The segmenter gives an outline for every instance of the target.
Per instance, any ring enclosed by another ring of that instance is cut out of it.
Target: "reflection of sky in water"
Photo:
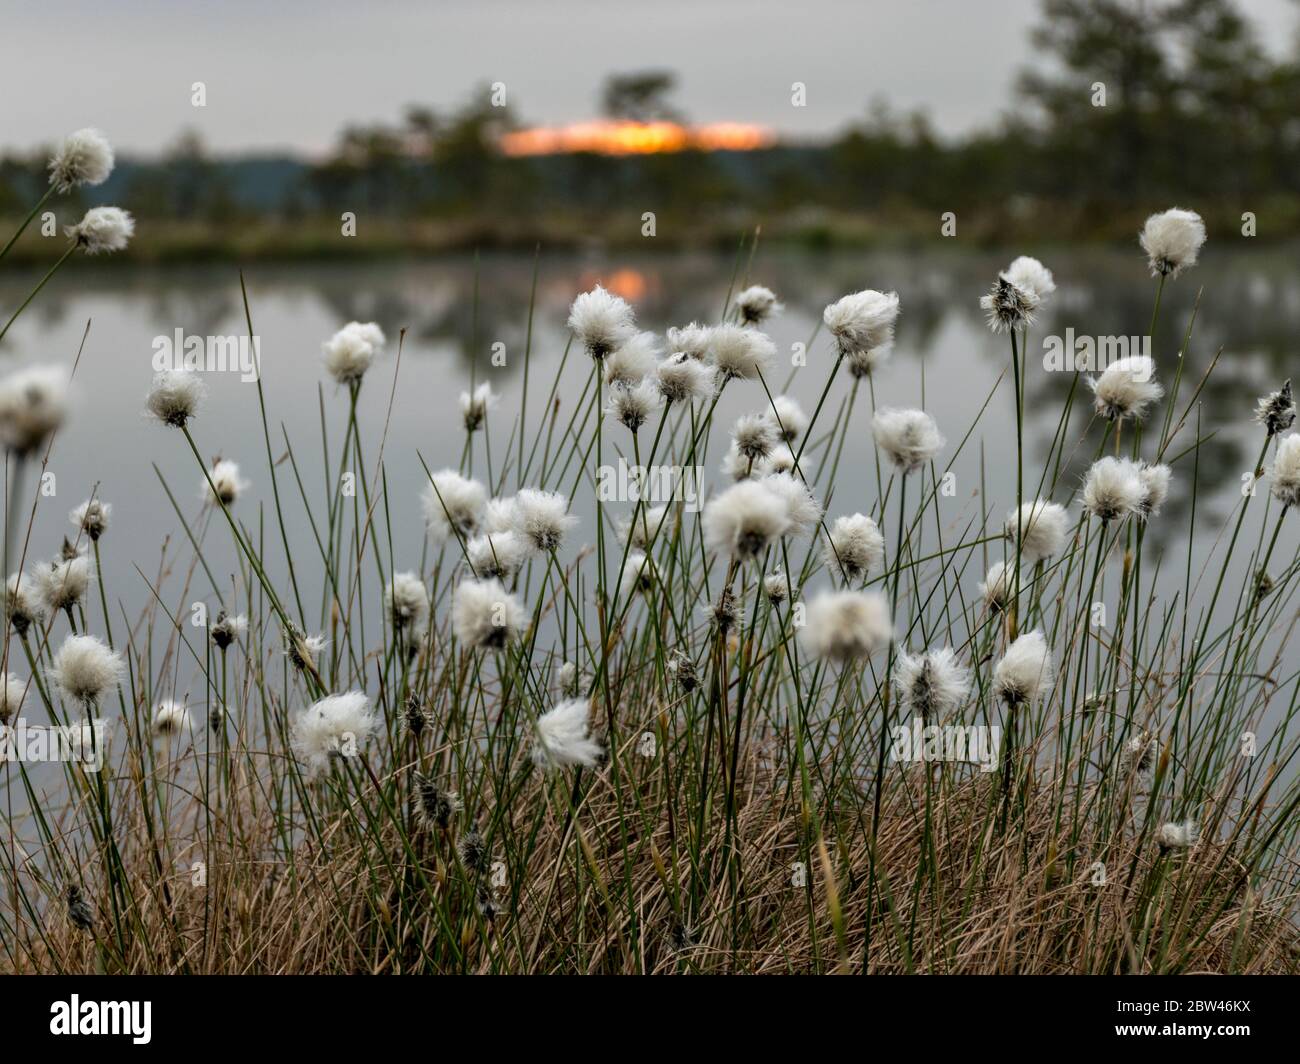
[[[461,451],[455,395],[468,384],[472,355],[504,399],[493,416],[493,435],[502,452],[520,393],[533,257],[506,255],[481,259],[475,324],[474,266],[470,257],[406,264],[318,267],[256,267],[248,273],[253,319],[262,340],[265,388],[273,422],[283,421],[304,467],[319,472],[319,345],[339,324],[352,318],[379,320],[394,339],[403,326],[408,332],[387,454],[390,480],[401,486],[418,484],[414,445],[429,463],[454,462]],[[79,409],[55,449],[51,464],[59,476],[59,515],[100,479],[104,497],[118,504],[119,549],[129,541],[135,559],[173,526],[151,504],[160,497],[153,461],[189,501],[194,473],[173,437],[139,418],[154,337],[181,328],[188,334],[240,334],[244,328],[236,271],[223,267],[78,274],[74,263],[13,329],[3,348],[5,361],[71,361],[88,318],[93,324],[78,376]],[[769,328],[783,353],[811,336],[826,302],[856,287],[896,288],[903,306],[894,358],[876,381],[880,405],[926,404],[953,443],[961,439],[1007,361],[1005,338],[992,336],[982,325],[976,300],[1006,255],[863,254],[799,255],[762,251],[749,273],[777,290],[787,309]],[[1255,396],[1289,371],[1282,358],[1300,327],[1300,276],[1279,257],[1242,255],[1216,269],[1213,259],[1167,287],[1154,352],[1166,386],[1198,286],[1205,286],[1178,413],[1218,347],[1225,353],[1203,395],[1203,432],[1201,492],[1234,481],[1253,459],[1254,431],[1247,423]],[[530,382],[530,415],[535,424],[564,348],[566,306],[576,291],[600,279],[634,298],[642,326],[661,332],[667,325],[718,318],[733,268],[731,257],[700,254],[662,257],[544,257],[539,265]],[[1032,457],[1049,445],[1070,379],[1042,372],[1043,336],[1072,327],[1078,335],[1138,335],[1147,329],[1154,290],[1138,254],[1098,253],[1065,259],[1043,252],[1061,287],[1030,339],[1028,438]],[[203,448],[241,461],[256,475],[262,449],[253,387],[209,374],[210,397],[196,432]],[[989,499],[1003,509],[1004,464],[1013,451],[1008,386],[993,402],[963,458],[983,449]],[[830,363],[829,343],[819,334],[790,389],[812,407]],[[362,399],[363,417],[377,431],[392,381],[394,344]],[[733,385],[720,407],[722,421],[761,402],[761,388]],[[842,466],[851,471],[868,452],[864,402]],[[559,398],[577,397],[586,367],[573,356]],[[21,296],[28,278],[9,275],[0,282],[0,297],[7,306]],[[1167,518],[1153,527],[1166,542],[1186,494],[1175,490]],[[331,384],[323,386],[327,416],[336,429],[345,411]],[[866,484],[840,483],[835,495],[863,506]],[[494,343],[504,343],[508,365],[492,368],[487,361]],[[1081,428],[1089,415],[1082,387],[1071,424]],[[847,373],[831,392],[832,405],[848,393]],[[1079,464],[1100,438],[1095,425]],[[1173,453],[1192,443],[1190,426]]]
[[[464,441],[456,402],[477,351],[477,379],[490,379],[503,400],[490,416],[493,469],[516,450],[511,428],[520,402],[533,256],[484,255],[478,271],[477,325],[473,258],[359,265],[254,267],[247,272],[253,320],[262,342],[264,387],[277,459],[291,440],[317,523],[322,521],[321,401],[334,462],[346,415],[345,398],[321,378],[319,344],[347,319],[378,320],[390,335],[390,348],[364,389],[360,407],[368,463],[374,462],[393,378],[398,332],[408,329],[385,454],[396,568],[419,568],[423,533],[418,501],[424,460],[431,469],[456,464]],[[66,513],[95,487],[114,507],[114,524],[102,544],[109,598],[134,622],[151,599],[145,576],[179,617],[193,600],[217,601],[159,481],[165,478],[197,536],[201,531],[198,470],[180,435],[143,419],[153,337],[181,328],[191,334],[239,334],[244,329],[236,269],[227,266],[97,271],[74,262],[12,330],[4,346],[5,363],[72,360],[88,318],[92,324],[76,382],[77,410],[51,455],[58,496],[41,502],[28,559],[51,556],[68,529]],[[763,250],[748,274],[778,291],[787,309],[769,328],[786,360],[770,381],[774,390],[788,377],[791,346],[813,337],[824,304],[857,287],[896,288],[903,305],[894,357],[875,382],[880,405],[926,405],[949,440],[945,461],[966,434],[1008,361],[1006,338],[990,335],[978,310],[978,299],[1010,254],[891,253],[806,255]],[[1202,392],[1199,493],[1193,581],[1228,513],[1261,440],[1250,419],[1255,397],[1291,371],[1284,359],[1300,327],[1300,276],[1283,254],[1209,254],[1207,263],[1167,287],[1154,352],[1166,386],[1198,287],[1205,286],[1178,407],[1180,413],[1218,348],[1225,349],[1215,376]],[[600,279],[635,297],[640,324],[659,333],[672,324],[718,319],[734,267],[730,256],[701,253],[653,257],[544,255],[539,263],[529,385],[528,453],[565,346],[567,305],[576,292]],[[1030,334],[1026,484],[1036,485],[1070,379],[1042,372],[1042,336],[1072,326],[1078,334],[1140,335],[1149,323],[1154,289],[1136,252],[1040,253],[1061,285],[1047,315]],[[284,574],[254,387],[232,375],[208,375],[209,397],[194,430],[202,452],[238,460],[255,488],[237,509],[266,540],[271,573]],[[957,494],[942,501],[944,544],[949,546],[988,509],[997,523],[1015,499],[1015,436],[1008,379],[955,462]],[[1177,463],[1171,501],[1147,536],[1147,578],[1162,552],[1161,590],[1180,593],[1187,566],[1191,454]],[[877,496],[867,391],[862,389],[835,482],[829,516],[874,507]],[[281,463],[280,488],[298,575],[320,571],[313,537],[288,462]],[[789,387],[811,413],[831,362],[830,345],[822,333]],[[206,526],[205,552],[215,582],[229,589],[235,560],[227,529],[217,520]],[[560,381],[557,431],[567,427],[590,365],[575,350]],[[759,386],[730,385],[719,407],[719,425],[764,404]],[[1101,440],[1099,425],[1088,434],[1062,484],[1072,485]],[[200,690],[193,662],[183,651],[174,663],[176,691]],[[32,278],[9,274],[0,281],[0,301],[11,306],[25,294]],[[595,532],[590,488],[574,507],[583,519],[578,538],[590,544]],[[846,372],[832,390],[822,426],[837,416],[851,385]],[[1072,442],[1089,419],[1088,392],[1080,387],[1071,423]],[[1235,564],[1240,579],[1259,528],[1252,513]],[[964,596],[972,600],[985,560],[976,555],[961,577]],[[303,581],[303,600],[319,628],[320,578]],[[630,451],[624,429],[610,425],[605,456]],[[1192,446],[1197,422],[1195,409],[1170,455]],[[713,478],[726,441],[719,431],[710,446],[708,476]],[[1295,557],[1294,529],[1285,529],[1274,557]],[[378,591],[364,604],[371,643],[378,617]],[[505,345],[507,366],[491,368],[488,355],[497,341]],[[476,474],[486,469],[481,436],[473,458]],[[929,520],[927,550],[939,535]],[[1114,598],[1116,566],[1106,590]]]

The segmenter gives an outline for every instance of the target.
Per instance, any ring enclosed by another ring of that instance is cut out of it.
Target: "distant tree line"
[[[923,113],[898,114],[881,100],[828,144],[779,146],[756,152],[679,153],[616,158],[588,155],[506,158],[497,148],[502,134],[521,125],[514,108],[494,105],[486,89],[447,112],[412,106],[398,123],[346,127],[330,157],[321,162],[229,160],[210,158],[195,134],[186,133],[160,162],[123,166],[112,196],[145,217],[216,222],[270,215],[290,218],[337,213],[342,204],[380,216],[514,219],[624,209],[630,201],[687,216],[739,209],[775,216],[809,210],[936,211],[997,204],[1010,217],[1029,204],[1055,213],[1065,229],[1095,229],[1120,205],[1187,203],[1229,214],[1265,210],[1300,231],[1300,55],[1271,53],[1232,0],[1045,0],[1033,37],[1040,58],[1021,75],[1007,111],[959,141],[939,137]],[[649,70],[610,79],[601,96],[604,113],[622,118],[684,120],[671,101],[672,74]],[[43,178],[39,155],[0,158],[0,213],[17,213]]]

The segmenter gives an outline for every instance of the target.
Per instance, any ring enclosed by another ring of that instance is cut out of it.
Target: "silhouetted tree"
[[[682,122],[681,114],[665,100],[676,84],[675,75],[668,71],[653,70],[624,74],[611,75],[606,80],[602,95],[602,110],[608,117],[639,122],[664,121]]]

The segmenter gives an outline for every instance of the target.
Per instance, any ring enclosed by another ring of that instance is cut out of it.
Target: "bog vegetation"
[[[810,410],[781,392],[786,373],[763,324],[781,310],[776,294],[741,277],[720,320],[645,331],[629,303],[599,287],[574,295],[566,359],[588,367],[577,395],[527,376],[519,409],[505,410],[488,382],[472,382],[458,401],[465,442],[458,455],[394,454],[382,424],[358,419],[360,389],[377,388],[399,403],[402,337],[353,321],[324,342],[322,366],[332,397],[320,440],[332,475],[322,489],[306,483],[256,385],[266,459],[253,470],[217,461],[199,374],[174,368],[157,374],[143,403],[161,440],[192,454],[210,532],[231,537],[239,565],[212,573],[200,536],[185,525],[189,569],[210,577],[207,627],[194,634],[187,602],[157,596],[129,623],[114,601],[113,501],[92,496],[75,510],[63,545],[32,540],[36,474],[56,449],[76,366],[17,368],[0,383],[0,425],[7,450],[3,715],[9,726],[55,728],[77,757],[52,765],[0,762],[7,820],[0,855],[0,967],[17,972],[1283,972],[1297,965],[1296,565],[1273,550],[1300,496],[1300,444],[1289,383],[1250,408],[1204,412],[1196,401],[1213,366],[1191,356],[1192,321],[1177,360],[1134,355],[1072,380],[1093,397],[1085,422],[1065,403],[1045,462],[1029,464],[1022,438],[1027,339],[1056,282],[1042,262],[1021,256],[991,281],[982,306],[1007,347],[1007,369],[989,395],[971,397],[968,423],[939,426],[927,412],[891,403],[888,355],[905,310],[892,292],[855,291],[827,307],[803,372],[820,381]],[[1204,568],[1151,552],[1145,534],[1173,493],[1195,498],[1205,417],[1251,420],[1259,457],[1223,528],[1191,509],[1192,536],[1214,541]],[[1016,434],[1015,494],[981,497],[979,520],[955,523],[942,485],[957,454],[995,433]],[[1148,218],[1140,242],[1152,269],[1152,332],[1164,290],[1195,264],[1207,232],[1198,214],[1177,208]],[[598,499],[601,470],[618,454],[646,467],[704,468],[703,499]],[[50,194],[104,180],[113,158],[102,136],[83,130],[55,153]],[[120,250],[133,233],[129,214],[105,207],[69,231],[68,253]],[[420,500],[389,494],[386,469],[418,461],[427,484]],[[876,461],[864,470],[840,464],[846,439],[871,432]],[[392,528],[419,521],[427,533],[419,556],[394,556]],[[739,391],[752,408],[731,426],[714,423],[719,396]],[[1159,566],[1187,567],[1181,594],[1157,596]],[[1061,472],[1076,453],[1092,460],[1081,483]]]

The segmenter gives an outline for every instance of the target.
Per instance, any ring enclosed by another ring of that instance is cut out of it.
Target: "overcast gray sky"
[[[1027,31],[1037,21],[1038,0],[373,0],[200,1],[196,0],[69,0],[34,3],[4,0],[0,59],[1,147],[30,147],[87,124],[102,128],[122,150],[156,151],[188,125],[217,150],[288,148],[313,154],[328,148],[345,122],[395,121],[410,102],[444,108],[461,102],[475,84],[501,81],[522,117],[536,123],[561,123],[594,116],[601,82],[611,72],[666,66],[679,74],[678,104],[696,121],[755,121],[795,135],[830,132],[861,113],[873,96],[886,96],[898,109],[925,108],[941,131],[954,134],[989,122],[1008,105],[1015,72],[1032,57]],[[1274,48],[1294,39],[1297,7],[1293,0],[1243,0]],[[189,86],[197,80],[207,83],[207,108],[191,107]],[[807,107],[791,107],[790,85],[807,83]]]

